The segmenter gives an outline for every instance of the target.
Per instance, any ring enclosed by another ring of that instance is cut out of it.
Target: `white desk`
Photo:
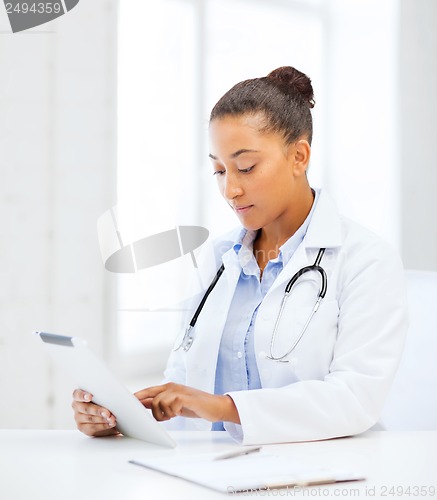
[[[126,437],[88,438],[75,431],[38,431],[0,430],[0,500],[7,500],[83,500],[185,499],[200,500],[233,496],[216,492],[197,485],[128,463],[129,459],[154,455],[205,452],[221,452],[237,445],[223,432],[172,432],[179,445],[173,450],[156,447]],[[307,462],[318,464],[327,462],[335,466],[357,470],[367,477],[366,481],[317,486],[289,491],[252,492],[249,496],[286,496],[320,498],[358,497],[393,498],[437,498],[437,432],[406,432],[370,431],[359,436],[326,441],[267,446],[268,449],[280,453],[292,451]],[[390,495],[390,488],[404,488],[404,492],[410,486],[410,495]],[[436,487],[434,495],[430,494],[430,486]]]

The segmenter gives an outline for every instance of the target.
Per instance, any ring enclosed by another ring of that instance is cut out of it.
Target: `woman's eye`
[[[239,172],[246,173],[247,173],[253,170],[255,166],[256,165],[254,165],[250,167],[245,169],[239,169]]]
[[[243,173],[248,173],[254,169],[255,165],[252,166],[245,169],[238,169],[238,172]],[[217,170],[213,172],[213,175],[220,175],[218,176],[224,175],[226,171],[224,170]]]

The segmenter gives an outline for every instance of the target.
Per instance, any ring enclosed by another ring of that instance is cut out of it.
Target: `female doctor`
[[[136,395],[158,421],[172,420],[171,428],[225,430],[243,444],[256,444],[325,439],[362,433],[377,422],[400,358],[407,326],[406,305],[402,264],[395,252],[374,234],[339,214],[334,203],[327,193],[310,187],[307,176],[311,150],[313,91],[309,77],[291,67],[275,69],[266,77],[243,81],[226,93],[213,108],[210,120],[210,157],[220,192],[241,223],[241,227],[215,242],[218,274],[210,277],[214,285],[202,306],[198,307],[202,297],[193,306],[191,326],[181,334],[169,359],[164,384],[139,391]],[[76,389],[73,404],[77,426],[85,434],[97,436],[116,433],[116,420],[109,410],[91,403],[92,395]]]

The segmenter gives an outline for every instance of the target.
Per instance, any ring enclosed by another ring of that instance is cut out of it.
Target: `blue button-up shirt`
[[[291,258],[294,253],[305,237],[318,197],[319,192],[315,191],[315,198],[310,212],[301,227],[280,247],[278,256],[274,259],[269,260],[260,279],[260,269],[253,253],[253,244],[258,231],[242,230],[238,239],[233,246],[232,256],[241,268],[240,276],[235,291],[223,332],[217,362],[215,385],[215,394],[222,394],[233,391],[258,389],[262,387],[257,366],[254,345],[254,326],[259,306],[278,275]],[[224,430],[223,422],[217,422],[212,424],[212,430]]]

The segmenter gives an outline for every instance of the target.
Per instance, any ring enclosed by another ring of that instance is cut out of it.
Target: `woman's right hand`
[[[114,435],[119,433],[116,428],[116,418],[109,410],[93,403],[92,400],[92,395],[77,388],[73,393],[73,401],[72,406],[77,427],[80,431],[89,436],[94,436],[98,437],[103,436]]]

